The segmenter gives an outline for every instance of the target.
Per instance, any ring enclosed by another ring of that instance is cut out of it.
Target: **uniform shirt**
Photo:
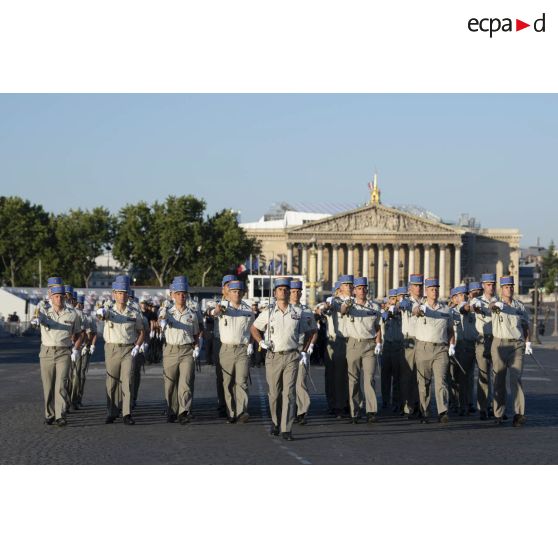
[[[220,339],[220,337],[219,320],[215,317],[213,333],[214,334],[214,338]],[[220,305],[224,306],[229,302],[225,299],[222,299],[219,303]],[[215,306],[216,305],[212,305],[211,312],[214,310]]]
[[[82,325],[83,329],[89,334],[97,332],[97,328],[96,323],[94,316],[90,314],[88,315],[84,314],[84,322]]]
[[[167,344],[174,345],[181,345],[192,344],[195,340],[194,336],[199,333],[199,328],[198,317],[192,307],[185,305],[185,310],[181,313],[176,306],[172,306],[166,313],[167,326],[164,333]]]
[[[250,326],[255,322],[255,317],[254,313],[249,305],[241,300],[239,307],[235,308],[229,301],[225,301],[223,305],[226,309],[224,315],[223,313],[214,321],[219,323],[220,338],[222,343],[235,345],[248,344],[250,340]]]
[[[85,331],[86,329],[87,322],[83,310],[77,309],[79,308],[74,307],[74,310],[77,314],[80,320],[80,323],[81,331]]]
[[[303,315],[301,310],[290,304],[284,312],[275,304],[270,307],[264,309],[255,321],[254,326],[259,330],[264,332],[266,340],[273,342],[274,352],[294,350],[298,349],[299,337],[300,335],[310,331],[307,320],[303,319]],[[269,336],[268,333],[268,323],[269,325]]]
[[[492,313],[489,307],[490,304],[498,300],[496,297],[488,298],[483,294],[482,296],[471,299],[469,302],[472,307],[475,302],[480,302],[481,305],[480,312],[474,312],[476,329],[480,336],[487,336],[492,335]]]
[[[426,342],[437,343],[448,343],[448,328],[453,329],[453,324],[449,308],[445,305],[438,303],[432,307],[425,303],[427,307],[426,312],[424,317],[417,317],[417,321],[415,327],[415,335],[417,340]]]
[[[376,337],[376,326],[379,325],[380,315],[379,307],[374,303],[367,301],[363,304],[354,302],[345,316],[345,332],[347,337],[355,339],[372,339]]]
[[[335,333],[334,337],[340,337],[347,338],[347,325],[348,319],[347,315],[341,314],[341,307],[344,302],[350,299],[353,300],[352,297],[335,297],[332,301],[330,311],[334,318]]]
[[[462,313],[461,308],[467,303],[462,303],[456,307],[451,308],[450,312],[454,326],[454,330],[456,337],[456,342],[463,341],[476,341],[478,337],[478,333],[476,327],[476,317],[474,312]]]
[[[58,314],[51,305],[47,308],[43,308],[40,312],[40,319],[41,341],[44,346],[51,347],[61,347],[65,346],[69,347],[73,344],[72,336],[80,332],[82,329],[81,321],[78,314],[73,307],[63,306],[62,311]]]
[[[416,299],[410,295],[409,297],[405,299],[402,302],[408,303],[408,309],[405,309],[400,306],[402,325],[402,333],[405,338],[410,337],[416,337],[416,329],[418,318],[412,314],[412,310],[421,304],[425,304],[425,298]]]
[[[298,309],[302,309],[302,319],[306,321],[310,331],[317,331],[317,326],[316,321],[313,313],[307,306],[299,304],[294,305]],[[305,337],[305,333],[301,333],[299,336],[299,340],[298,345],[299,345],[299,349],[303,348],[304,344]]]
[[[396,310],[396,312],[388,316],[386,320],[382,320],[382,336],[385,342],[398,343],[402,342],[404,337],[402,330],[402,314]]]
[[[529,326],[529,316],[523,303],[513,298],[511,304],[504,303],[503,310],[498,313],[493,314],[492,321],[492,330],[494,338],[524,340],[523,326]]]
[[[131,308],[127,305],[123,312],[119,311],[115,304],[111,307],[107,308],[107,316],[103,330],[103,337],[106,343],[125,344],[134,344],[137,338],[138,333],[144,329],[143,322],[141,313]]]

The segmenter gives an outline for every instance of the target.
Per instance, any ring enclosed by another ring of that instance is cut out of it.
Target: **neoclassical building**
[[[480,278],[482,272],[495,272],[499,276],[508,273],[515,275],[518,285],[520,233],[518,229],[485,229],[477,227],[451,225],[384,205],[380,202],[380,192],[375,178],[374,185],[370,184],[371,196],[368,204],[351,210],[325,216],[318,214],[313,219],[311,213],[300,214],[298,221],[293,214],[289,219],[261,221],[243,225],[248,235],[258,239],[262,247],[262,254],[268,262],[273,259],[282,263],[282,272],[305,275],[310,286],[327,292],[340,274],[347,273],[369,277],[372,295],[383,298],[389,288],[406,284],[409,273],[423,273],[427,277],[439,277],[442,297],[448,296],[450,288],[463,282]]]

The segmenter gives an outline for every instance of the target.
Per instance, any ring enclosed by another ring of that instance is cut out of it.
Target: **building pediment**
[[[458,234],[458,229],[438,222],[428,220],[396,209],[381,205],[375,206],[369,205],[358,209],[335,215],[316,221],[295,227],[289,230],[289,233],[330,233],[383,234],[387,232],[402,233],[417,233]]]

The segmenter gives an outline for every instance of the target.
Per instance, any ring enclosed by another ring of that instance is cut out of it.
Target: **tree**
[[[160,287],[170,281],[172,275],[190,267],[195,259],[202,241],[203,215],[205,208],[205,202],[192,196],[183,196],[179,197],[169,196],[163,205],[157,202],[150,207],[144,202],[126,206],[120,211],[117,224],[113,250],[114,255],[122,264],[151,270],[155,275]]]
[[[92,274],[96,267],[95,259],[109,248],[113,238],[114,230],[114,219],[110,214],[108,210],[102,207],[98,207],[89,211],[77,210],[72,210],[67,214],[61,214],[55,218],[55,232],[59,267],[58,272],[69,282],[74,285],[83,285],[87,288]]]
[[[547,293],[553,293],[555,289],[555,280],[558,276],[558,255],[557,257],[554,241],[551,241],[546,254],[542,260],[541,264],[542,268],[542,283]]]
[[[17,197],[2,197],[0,199],[0,257],[5,275],[14,288],[19,281],[22,268],[31,260],[38,261],[38,258],[47,245],[47,241],[49,234],[49,215],[41,205],[33,205],[27,200]]]

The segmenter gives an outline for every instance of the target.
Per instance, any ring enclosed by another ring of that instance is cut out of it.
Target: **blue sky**
[[[340,200],[360,204],[368,199],[367,183],[377,168],[383,203],[392,205],[411,204],[423,206],[446,220],[456,220],[461,212],[475,216],[484,227],[517,227],[523,232],[523,246],[558,238],[556,223],[558,192],[558,95],[121,95],[0,95],[0,195],[22,195],[52,212],[103,205],[114,212],[129,202],[162,200],[168,195],[193,194],[206,200],[210,214],[228,206],[241,212],[241,221],[257,220],[274,201]]]

